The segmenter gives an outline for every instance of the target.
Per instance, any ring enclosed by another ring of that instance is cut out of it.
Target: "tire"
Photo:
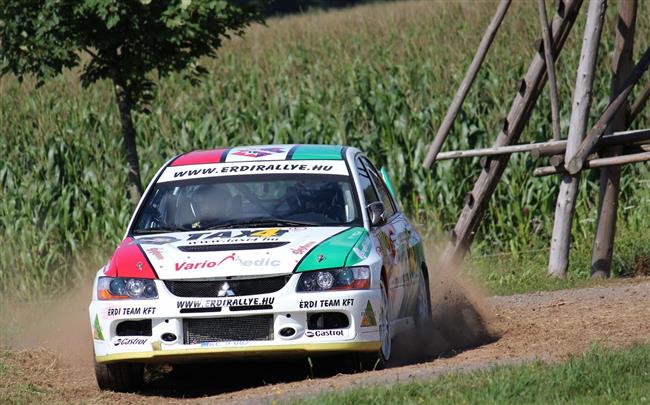
[[[118,392],[134,392],[140,389],[144,383],[144,365],[136,363],[119,363],[105,364],[95,362],[95,372],[97,383],[100,389]]]
[[[357,370],[362,371],[366,371],[379,370],[385,368],[391,357],[392,351],[392,338],[390,326],[388,298],[385,284],[383,278],[380,282],[381,300],[379,315],[379,329],[381,346],[379,351],[368,353],[358,353],[356,358]]]
[[[427,326],[431,321],[432,317],[431,300],[429,284],[428,279],[423,269],[420,269],[420,281],[418,287],[418,292],[416,305],[414,311],[414,317],[417,327]]]

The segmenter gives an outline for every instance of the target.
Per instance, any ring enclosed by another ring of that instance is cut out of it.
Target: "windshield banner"
[[[349,174],[345,161],[321,160],[306,160],[304,161],[278,161],[256,162],[240,162],[209,164],[203,164],[180,166],[171,166],[165,169],[158,182],[167,182],[211,177],[234,176],[241,175],[296,174],[341,175],[347,175]]]

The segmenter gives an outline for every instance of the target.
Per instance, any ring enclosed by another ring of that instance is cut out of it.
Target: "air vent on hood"
[[[249,243],[227,244],[194,245],[181,246],[177,248],[184,252],[196,252],[219,251],[253,250],[260,249],[270,249],[286,245],[291,242],[262,242],[258,243]]]

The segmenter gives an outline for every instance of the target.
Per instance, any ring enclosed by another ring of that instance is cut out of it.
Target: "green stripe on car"
[[[292,155],[290,160],[342,160],[342,146],[334,145],[298,145]]]
[[[335,268],[340,268],[346,266],[346,259],[361,237],[365,234],[367,235],[367,231],[362,227],[355,227],[342,232],[327,239],[318,245],[305,256],[298,266],[295,272],[299,272]]]

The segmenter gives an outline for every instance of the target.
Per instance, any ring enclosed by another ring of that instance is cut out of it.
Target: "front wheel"
[[[101,390],[108,390],[118,392],[134,392],[141,388],[144,383],[144,365],[136,363],[119,363],[105,364],[95,362],[95,374],[98,385]]]

